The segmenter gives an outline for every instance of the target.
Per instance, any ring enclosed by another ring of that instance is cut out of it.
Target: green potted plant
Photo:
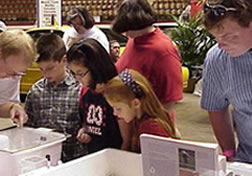
[[[216,43],[213,36],[210,35],[204,28],[201,23],[201,15],[197,18],[193,19],[189,19],[189,21],[179,21],[179,20],[176,16],[172,15],[169,16],[177,23],[177,27],[170,30],[168,35],[169,35],[177,47],[180,53],[182,65],[188,67],[190,73],[188,83],[188,88],[187,92],[192,92],[194,88],[194,85],[190,85],[190,83],[194,83],[194,84],[201,78],[202,68],[207,51]]]

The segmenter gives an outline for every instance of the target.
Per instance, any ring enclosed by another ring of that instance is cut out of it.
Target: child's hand
[[[85,128],[84,127],[82,128],[78,131],[77,138],[81,143],[89,143],[91,141],[91,137],[85,132]]]

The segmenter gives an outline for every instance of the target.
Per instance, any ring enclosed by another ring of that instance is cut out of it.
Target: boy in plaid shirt
[[[39,57],[36,62],[44,77],[35,83],[30,90],[26,98],[25,105],[25,109],[28,115],[29,119],[26,125],[33,127],[43,127],[50,128],[62,133],[72,135],[63,144],[62,156],[61,159],[64,162],[77,158],[84,155],[84,151],[83,146],[76,138],[77,133],[82,124],[82,121],[79,115],[79,98],[81,85],[77,82],[75,80],[65,67],[66,63],[66,49],[63,40],[58,35],[52,34],[40,36],[37,42],[37,49],[40,56]]]

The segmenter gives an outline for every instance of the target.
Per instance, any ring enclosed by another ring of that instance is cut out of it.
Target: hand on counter
[[[25,111],[21,105],[14,103],[12,105],[11,103],[10,110],[10,117],[14,123],[16,123],[18,127],[23,127],[23,125],[28,119],[28,117]]]

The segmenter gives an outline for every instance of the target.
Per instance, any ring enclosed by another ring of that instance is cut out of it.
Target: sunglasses
[[[219,17],[224,16],[227,11],[236,11],[236,9],[231,7],[229,8],[226,7],[222,5],[210,5],[206,2],[204,5],[203,12],[204,10],[204,13],[212,12],[215,16]]]

